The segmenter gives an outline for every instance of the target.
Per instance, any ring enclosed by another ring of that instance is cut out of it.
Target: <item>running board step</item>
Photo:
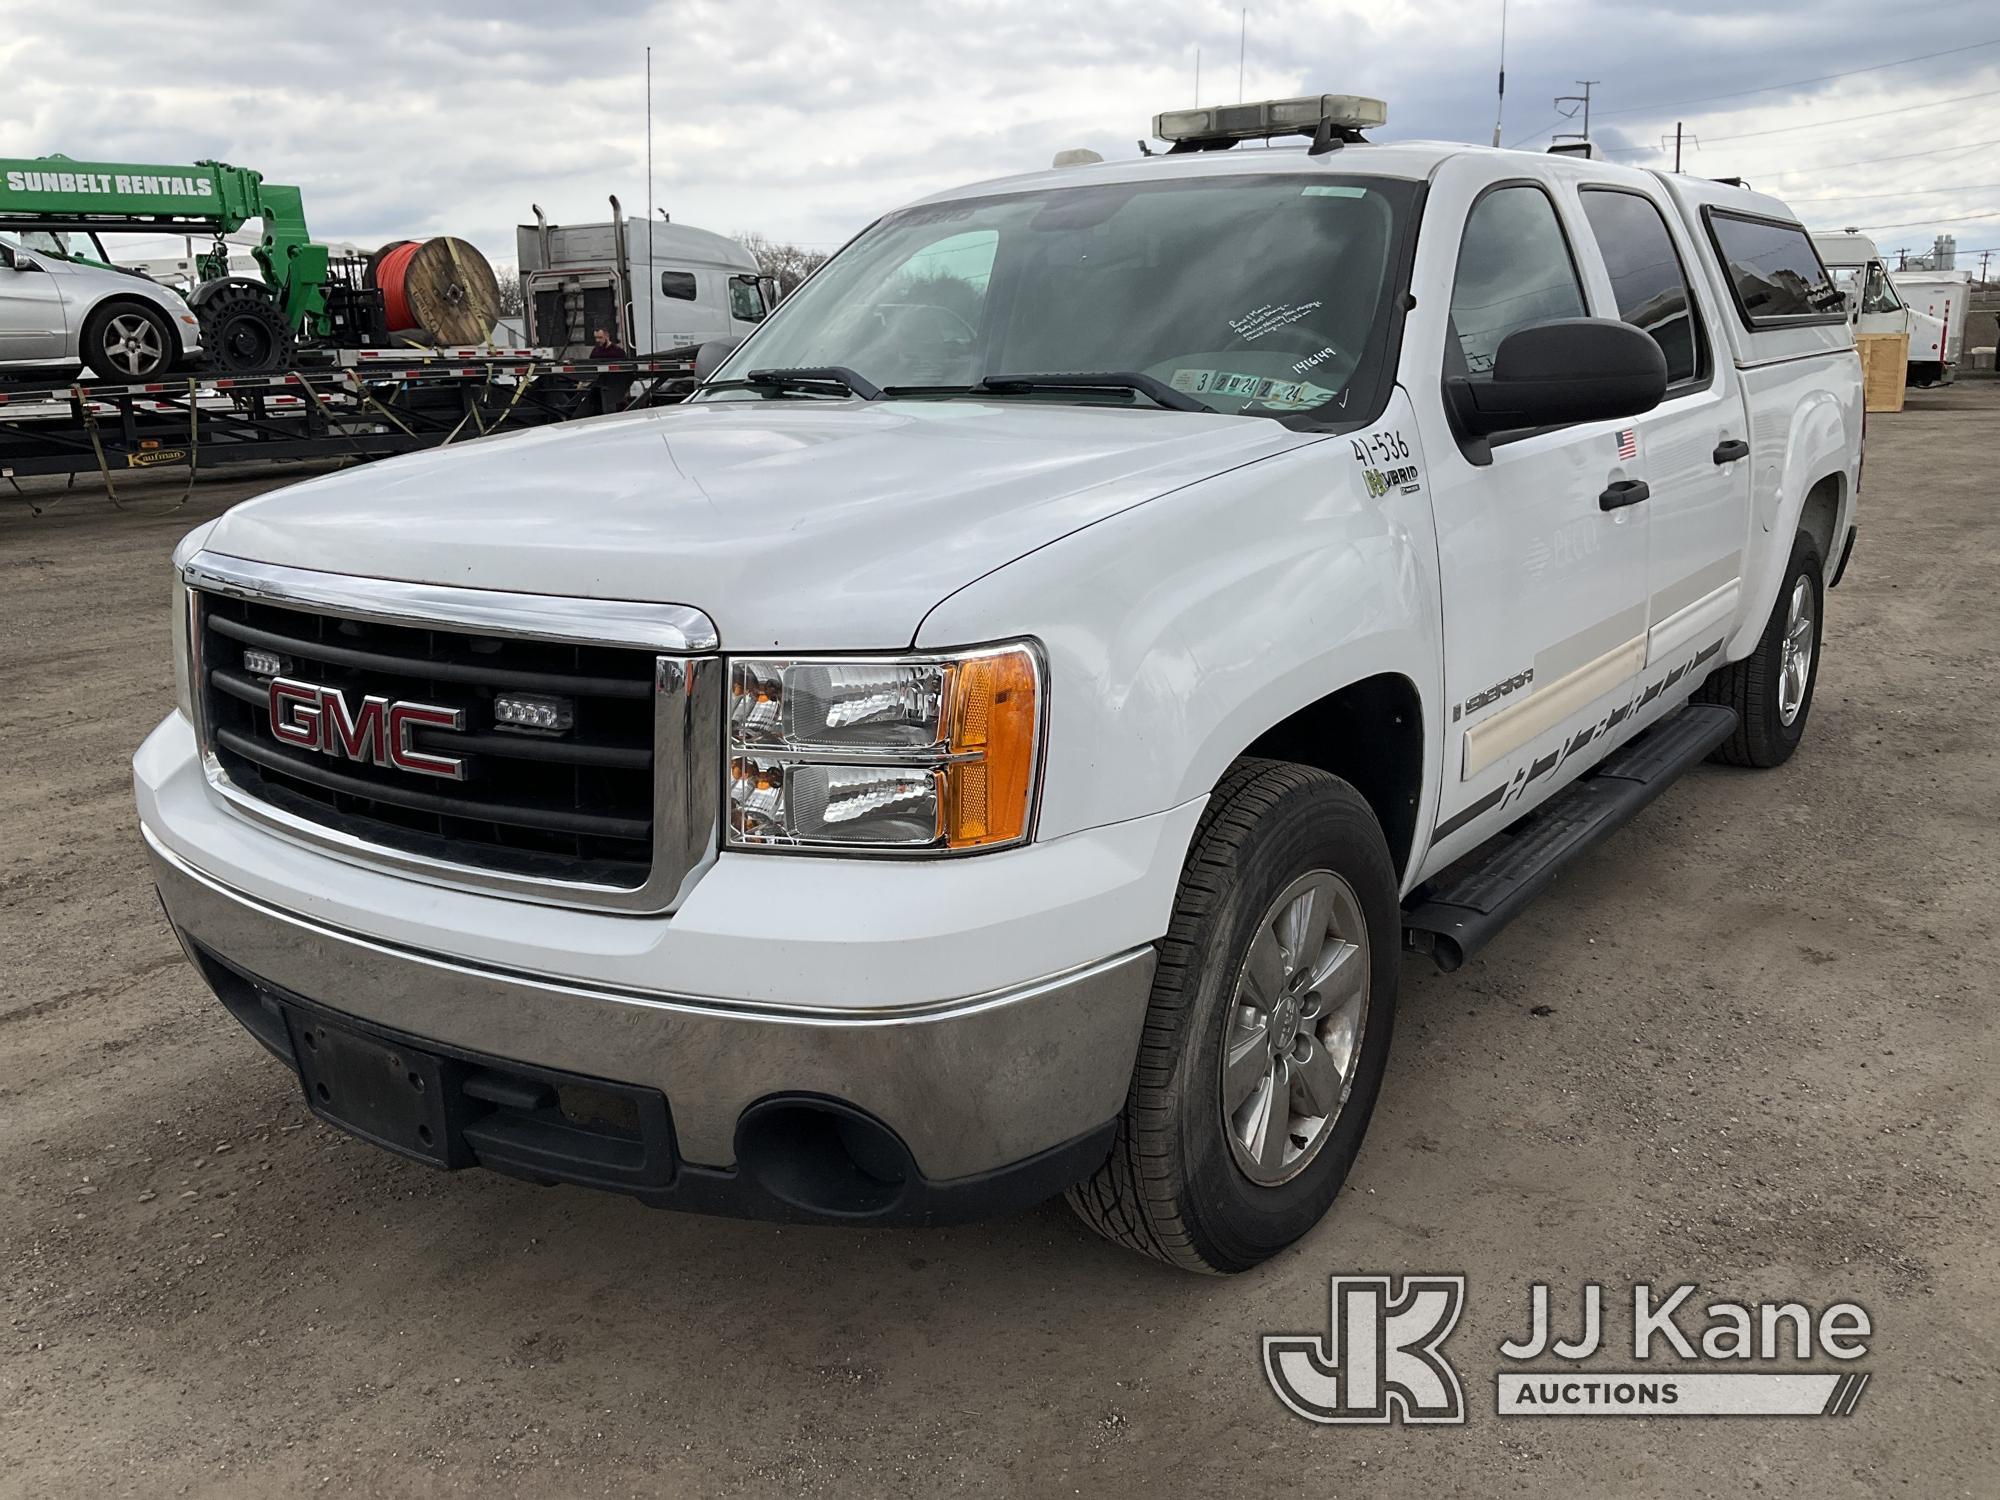
[[[1720,705],[1690,704],[1614,753],[1604,763],[1448,871],[1444,879],[1426,886],[1403,914],[1406,946],[1430,953],[1443,971],[1458,969],[1551,884],[1568,864],[1597,846],[1735,732],[1736,711]]]

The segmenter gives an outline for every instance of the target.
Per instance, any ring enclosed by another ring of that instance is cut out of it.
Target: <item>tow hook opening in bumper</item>
[[[905,1144],[884,1123],[841,1101],[812,1097],[777,1097],[761,1101],[744,1112],[736,1136],[737,1169],[775,1199],[816,1216],[845,1219],[873,1217],[892,1208],[919,1173]]]

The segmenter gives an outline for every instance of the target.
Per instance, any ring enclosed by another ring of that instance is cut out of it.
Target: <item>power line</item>
[[[1558,126],[1567,122],[1570,117],[1562,116],[1546,125],[1508,145],[1507,149],[1515,149],[1530,140],[1552,131]]]
[[[1917,152],[1827,164],[1817,164],[1809,167],[1774,170],[1767,175],[1778,177],[1814,174],[1854,166],[1915,159],[1934,156],[1963,155],[1987,146],[2000,145],[2000,138],[1945,146]]]
[[[1600,116],[1666,111],[1691,105],[1809,86],[2000,45],[2000,39],[1973,43],[1866,67],[1783,83],[1683,100],[1596,110]],[[1514,149],[1555,129],[1565,122],[1559,118],[1509,144],[1509,149]]]
[[[1973,43],[1885,63],[1812,78],[1683,100],[1597,111],[1602,115],[1648,112],[1680,108],[1689,105],[1807,86],[1999,45],[2000,39]]]
[[[1956,144],[1924,151],[1871,158],[1858,159],[1839,163],[1819,164],[1808,167],[1776,170],[1765,175],[1779,177],[1815,174],[1855,166],[1916,159],[1949,154],[1964,154],[1983,147],[2000,145],[2000,138],[1982,141]],[[1650,151],[1658,148],[1643,148]]]
[[[2000,210],[1923,221],[1903,221],[1898,223],[1852,226],[1859,229],[1874,230],[1884,230],[1958,223],[1991,218],[2000,218]]]
[[[1995,97],[2000,90],[1991,90],[1978,93],[1871,112],[1870,114],[1809,122],[1801,124],[1727,136],[1711,136],[1706,138],[1709,145],[1773,135],[1871,121],[1884,116]],[[1606,154],[1630,154],[1655,150],[1652,146],[1609,148]]]
[[[1787,198],[1790,203],[1843,201],[1862,201],[1878,199],[1899,199],[1924,194],[1974,192],[2000,190],[2000,183],[1905,189],[1899,192],[1798,197]]]

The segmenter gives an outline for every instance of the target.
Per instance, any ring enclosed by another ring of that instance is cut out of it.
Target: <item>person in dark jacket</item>
[[[600,327],[592,331],[596,342],[590,354],[591,359],[605,360],[630,358],[628,351],[623,348],[609,329]]]

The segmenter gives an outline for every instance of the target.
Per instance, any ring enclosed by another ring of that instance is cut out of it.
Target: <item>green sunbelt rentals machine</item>
[[[380,321],[380,297],[334,272],[327,247],[313,241],[307,229],[300,188],[268,183],[259,172],[213,161],[171,166],[78,161],[51,156],[34,159],[0,159],[0,232],[36,235],[37,247],[91,264],[106,265],[100,232],[213,236],[213,247],[199,259],[200,280],[187,299],[201,324],[204,348],[213,367],[230,372],[254,372],[288,365],[300,339],[363,344]],[[262,222],[262,238],[252,251],[263,280],[231,275],[224,238],[253,220]],[[77,253],[74,236],[88,237],[99,259]]]

